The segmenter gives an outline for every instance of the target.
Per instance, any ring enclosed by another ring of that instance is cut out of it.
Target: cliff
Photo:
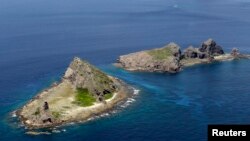
[[[74,87],[80,89],[80,88],[85,89],[87,89],[91,95],[97,99],[98,101],[102,101],[103,100],[105,95],[115,92],[117,88],[116,84],[115,84],[111,78],[104,73],[99,70],[98,69],[87,62],[78,58],[74,58],[73,62],[70,65],[65,73],[64,78],[70,81]]]
[[[84,121],[91,117],[102,113],[112,108],[120,101],[127,97],[128,90],[126,84],[116,78],[107,75],[92,65],[85,61],[78,58],[74,58],[67,69],[61,81],[57,84],[52,85],[50,88],[44,90],[20,109],[16,111],[18,116],[25,126],[29,128],[37,128],[52,127],[63,124],[71,122],[75,122]]]
[[[232,60],[234,59],[249,58],[249,55],[245,55],[240,53],[238,49],[234,48],[231,53],[226,54],[221,46],[216,43],[213,39],[209,39],[202,43],[200,47],[195,47],[191,46],[185,49],[182,54],[179,46],[175,43],[171,43],[162,48],[158,48],[150,50],[142,51],[125,55],[120,56],[115,64],[116,66],[121,67],[127,70],[134,71],[158,72],[177,72],[181,70],[181,69],[185,67],[203,63],[210,63],[216,61]]]

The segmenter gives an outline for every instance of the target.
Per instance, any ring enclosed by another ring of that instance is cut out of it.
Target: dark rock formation
[[[250,57],[250,55],[246,54],[241,54],[239,50],[240,49],[234,48],[233,48],[230,54],[234,59],[249,59]]]
[[[45,111],[50,109],[49,108],[48,102],[44,102],[44,106],[43,107]]]
[[[42,119],[43,123],[48,123],[46,122],[52,123],[52,119],[50,118],[48,118],[43,120]]]
[[[203,59],[208,58],[206,59],[212,60],[212,57],[215,56],[219,55],[224,54],[224,52],[221,46],[217,45],[215,41],[211,39],[206,40],[208,41],[203,42],[200,48],[195,48],[192,46],[191,46],[184,50],[184,57],[187,58],[194,58]]]
[[[184,50],[184,57],[187,58],[195,58],[200,57],[199,54],[199,50],[198,49],[193,47],[194,46],[192,46],[188,47],[188,48]]]
[[[236,56],[240,55],[240,53],[238,49],[237,48],[233,48],[231,52],[231,55],[235,57],[238,57]]]
[[[109,90],[105,89],[104,88],[103,94],[106,94],[111,93]]]
[[[202,52],[198,53],[198,57],[199,59],[203,59],[208,58],[208,55],[205,53],[200,53]]]
[[[199,49],[200,53],[201,52],[207,53],[210,57],[210,55],[214,56],[224,54],[224,52],[221,46],[217,45],[215,41],[211,39],[206,40],[208,41],[203,42],[201,47]]]

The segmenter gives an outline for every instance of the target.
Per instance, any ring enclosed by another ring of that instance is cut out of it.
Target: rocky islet
[[[108,110],[113,108],[117,103],[126,98],[128,93],[130,92],[127,85],[120,80],[114,77],[108,75],[104,73],[86,61],[85,61],[77,57],[71,62],[60,83],[54,84],[49,88],[44,90],[31,100],[25,105],[20,109],[16,111],[17,115],[20,119],[23,124],[30,129],[35,129],[39,128],[52,127],[65,124],[71,122],[75,122],[84,121],[92,117],[107,111]]]
[[[190,46],[182,52],[179,46],[175,43],[171,43],[161,48],[152,49],[152,50],[141,51],[125,55],[120,56],[115,64],[116,66],[132,71],[158,72],[169,72],[174,73],[178,72],[184,68],[184,67],[191,66],[196,64],[209,63],[216,61],[220,61],[237,59],[244,58],[249,58],[249,55],[241,54],[237,48],[233,48],[231,53],[225,53],[222,47],[216,43],[213,39],[209,39],[202,43],[200,47],[196,47]]]

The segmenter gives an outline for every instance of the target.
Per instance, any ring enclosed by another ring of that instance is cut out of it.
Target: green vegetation
[[[52,113],[53,117],[57,119],[58,118],[61,116],[60,112],[54,111],[52,111]]]
[[[109,99],[113,97],[113,94],[111,93],[106,94],[104,96],[105,100]]]
[[[148,54],[152,56],[156,59],[159,60],[166,59],[170,56],[172,56],[172,52],[170,48],[164,47],[166,48],[156,49],[148,51]]]
[[[93,105],[96,100],[89,92],[88,89],[84,88],[86,89],[81,88],[77,88],[77,92],[76,99],[74,102],[76,104],[80,106],[85,106],[83,107],[88,106],[89,106]]]
[[[34,113],[33,115],[40,115],[40,108],[38,107]]]

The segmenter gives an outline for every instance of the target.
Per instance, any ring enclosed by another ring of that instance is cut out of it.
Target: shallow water
[[[246,60],[200,65],[188,68],[177,74],[145,73],[134,73],[125,71],[110,65],[120,55],[136,51],[162,46],[169,42],[174,41],[184,48],[192,44],[197,46],[209,37],[213,38],[228,51],[233,47],[238,47],[243,53],[250,53],[249,44],[250,29],[249,24],[250,2],[246,0],[212,0],[208,1],[194,0],[130,0],[126,1],[118,0],[87,0],[83,1],[79,0],[70,1],[66,0],[0,0],[0,120],[0,140],[26,141],[33,140],[72,140],[81,141],[86,140],[90,141],[103,140],[126,140],[183,141],[206,140],[206,127],[208,123],[249,123],[250,106],[249,99],[250,61]],[[132,86],[140,90],[139,94],[135,97],[135,101],[126,106],[109,115],[86,123],[60,128],[61,133],[53,133],[52,135],[30,136],[24,134],[25,129],[21,127],[11,118],[11,112],[24,104],[37,93],[59,79],[74,56],[85,58],[106,72],[122,79]]]

